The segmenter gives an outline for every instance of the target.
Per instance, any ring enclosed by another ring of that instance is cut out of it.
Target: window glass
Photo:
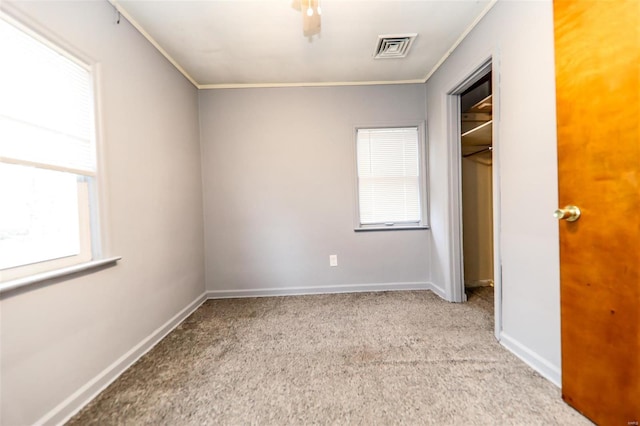
[[[73,174],[30,167],[0,163],[0,199],[7,208],[0,209],[0,269],[24,265],[48,259],[55,259],[80,254],[80,231],[77,176]]]

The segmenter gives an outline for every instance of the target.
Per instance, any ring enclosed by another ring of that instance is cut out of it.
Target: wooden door
[[[564,400],[599,425],[637,425],[640,420],[640,70],[640,0],[595,1],[591,0],[555,0],[554,6],[560,207],[575,205],[581,209],[582,215],[576,222],[560,221],[562,374],[562,391]]]

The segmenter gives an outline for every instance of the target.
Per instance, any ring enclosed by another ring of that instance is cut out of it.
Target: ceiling
[[[303,35],[302,12],[294,8],[291,0],[211,0],[207,1],[145,0],[110,0],[120,13],[135,26],[190,80],[200,88],[298,86],[424,82],[493,4],[496,0],[381,0],[321,0],[321,33],[310,39]],[[373,59],[378,36],[393,34],[419,33],[407,56],[400,59]]]

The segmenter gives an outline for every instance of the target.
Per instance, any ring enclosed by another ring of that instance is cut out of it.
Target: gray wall
[[[354,232],[354,215],[356,199],[354,169],[355,165],[354,126],[419,122],[425,120],[425,98],[424,85],[314,88],[235,89],[200,92],[200,114],[203,166],[207,289],[217,295],[246,293],[251,294],[278,289],[285,293],[346,290],[348,286],[383,284],[377,288],[395,288],[396,284],[419,283],[426,284],[429,280],[429,230]],[[329,254],[337,254],[339,267],[329,267]]]
[[[102,106],[105,194],[108,202],[103,206],[107,229],[107,255],[120,255],[124,258],[114,267],[3,296],[1,303],[1,423],[6,425],[31,424],[53,409],[201,295],[204,291],[203,237],[197,91],[124,19],[116,26],[114,9],[105,1],[95,2],[36,2],[3,3],[2,8],[17,11],[85,56],[92,58],[101,65]]]
[[[499,166],[501,207],[497,213],[501,218],[501,232],[503,320],[500,336],[502,343],[535,367],[548,378],[558,383],[560,378],[560,326],[558,225],[552,214],[557,206],[557,177],[553,27],[552,5],[550,1],[532,2],[498,2],[427,83],[427,103],[429,114],[430,165],[431,180],[441,185],[432,185],[432,219],[433,223],[432,278],[435,285],[445,288],[451,285],[448,267],[451,262],[447,231],[450,223],[448,176],[448,156],[445,109],[445,94],[490,56],[494,54],[494,72],[499,80],[498,95],[499,111],[494,111],[494,120],[499,129],[494,144],[494,168]]]

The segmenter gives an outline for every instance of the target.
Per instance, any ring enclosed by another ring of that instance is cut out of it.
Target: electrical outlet
[[[330,255],[329,258],[330,266],[334,267],[339,265],[338,264],[337,255]]]

